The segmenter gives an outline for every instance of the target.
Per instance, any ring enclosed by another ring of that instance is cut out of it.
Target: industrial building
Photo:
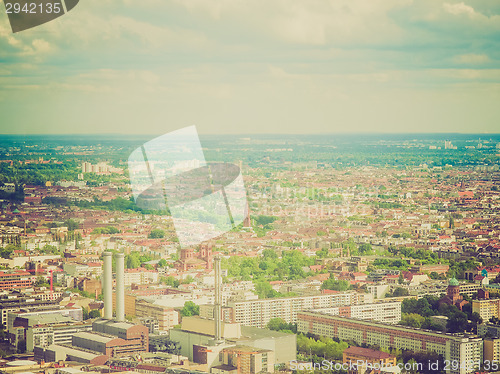
[[[0,299],[0,322],[6,329],[8,325],[8,313],[18,311],[24,308],[37,308],[39,307],[55,305],[56,302],[46,297],[41,296],[46,296],[45,294],[35,295],[26,296],[18,293],[10,293],[12,294],[3,295]],[[57,294],[60,296],[60,293]]]
[[[170,340],[180,344],[181,354],[195,363],[206,365],[206,371],[219,374],[226,373],[232,373],[251,374],[268,372],[273,373],[277,364],[287,363],[296,359],[296,335],[283,333],[249,326],[243,326],[239,323],[222,321],[222,307],[220,257],[215,257],[215,302],[212,310],[215,318],[212,320],[198,316],[184,317],[180,328],[174,328],[169,331]]]
[[[104,293],[104,318],[93,322],[91,331],[83,331],[72,335],[71,344],[53,344],[46,347],[35,347],[35,358],[40,361],[71,360],[84,363],[103,364],[111,357],[117,357],[148,352],[149,348],[149,333],[147,327],[130,323],[125,321],[125,300],[123,279],[124,275],[124,253],[118,253],[116,257],[116,317],[113,319],[112,284],[112,254],[104,251],[104,269],[102,279],[102,286]]]
[[[64,335],[67,329],[73,329],[72,325],[82,325],[83,317],[81,308],[72,306],[63,307],[59,306],[46,306],[48,307],[28,308],[24,308],[17,311],[8,313],[7,333],[11,346],[15,348],[20,347],[25,341],[28,352],[32,352],[35,345],[49,345],[55,340],[54,327],[57,327],[56,335],[59,338]]]

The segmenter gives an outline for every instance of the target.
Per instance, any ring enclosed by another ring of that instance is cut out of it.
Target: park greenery
[[[165,231],[161,229],[154,229],[149,233],[148,238],[153,239],[160,239],[165,237]]]
[[[402,319],[400,324],[412,327],[451,332],[477,331],[477,325],[483,322],[478,312],[473,312],[470,302],[464,305],[461,311],[456,306],[443,303],[439,304],[439,298],[434,296],[427,295],[419,299],[405,299],[402,303]],[[447,317],[446,326],[441,325],[435,322],[430,317],[433,316],[443,316]]]
[[[181,316],[186,317],[197,315],[199,315],[199,306],[197,305],[192,301],[186,301],[183,307],[180,311]]]

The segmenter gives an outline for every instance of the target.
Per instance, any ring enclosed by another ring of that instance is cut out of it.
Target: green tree
[[[162,276],[161,281],[167,285],[172,287],[177,288],[180,284],[179,280],[171,276],[167,276],[169,277],[163,277]]]
[[[457,311],[449,316],[448,319],[446,326],[448,332],[456,333],[459,332],[464,332],[467,328],[468,322],[467,315],[461,311]]]
[[[367,243],[363,243],[359,245],[358,252],[361,255],[366,255],[373,254],[374,252],[372,247],[371,244]]]
[[[154,229],[149,233],[148,238],[153,239],[157,239],[164,238],[165,236],[165,231],[161,229]]]
[[[157,265],[159,266],[157,267],[163,267],[167,266],[168,263],[167,262],[165,259],[160,259]]]
[[[98,311],[100,310],[90,310],[89,314],[89,318],[91,319],[100,318],[101,316],[100,312]]]
[[[402,313],[402,317],[400,322],[399,323],[399,324],[417,328],[421,328],[422,324],[424,323],[425,319],[424,317],[418,314],[412,313],[408,314],[406,313]]]
[[[48,287],[50,286],[46,278],[42,276],[38,276],[35,281],[34,284],[35,287]]]
[[[7,259],[11,258],[12,254],[15,251],[13,250],[18,250],[21,248],[9,243],[8,245],[3,248],[0,248],[0,257]]]
[[[64,227],[65,225],[68,229],[68,231],[73,231],[79,228],[79,224],[75,221],[73,219],[69,219],[65,221],[64,222]]]
[[[190,301],[186,301],[183,308],[180,310],[180,314],[183,316],[190,316],[199,315],[199,306],[194,303],[195,302]]]
[[[338,291],[345,291],[351,288],[351,285],[349,281],[345,280],[335,280],[331,275],[330,278],[323,282],[322,286],[321,284],[321,289],[326,289]]]

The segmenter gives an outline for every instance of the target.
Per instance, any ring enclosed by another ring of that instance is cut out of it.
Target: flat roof
[[[293,336],[296,334],[290,334],[282,332],[259,328],[255,327],[245,326],[241,326],[241,339],[228,339],[231,340],[242,340],[246,338],[252,339],[267,338],[277,338],[282,337]]]
[[[48,350],[58,352],[63,352],[70,355],[88,360],[90,361],[96,357],[100,356],[102,354],[96,353],[91,353],[86,350],[80,350],[75,348],[71,348],[66,346],[54,344],[53,344],[49,346],[45,349]],[[64,368],[67,369],[69,368]]]
[[[110,337],[90,332],[79,332],[75,334],[72,336],[78,337],[83,339],[95,341],[103,343],[107,343],[115,339],[119,339],[116,337]]]

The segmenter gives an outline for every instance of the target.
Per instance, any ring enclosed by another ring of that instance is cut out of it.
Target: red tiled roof
[[[391,355],[385,352],[370,349],[366,348],[352,346],[348,348],[343,352],[345,353],[353,355],[357,355],[374,359],[386,359],[391,357]]]

